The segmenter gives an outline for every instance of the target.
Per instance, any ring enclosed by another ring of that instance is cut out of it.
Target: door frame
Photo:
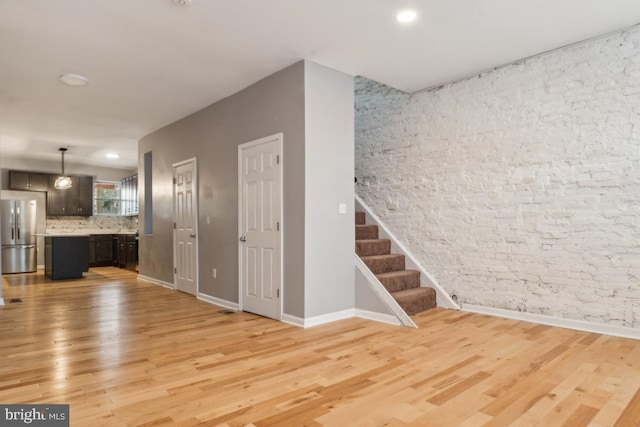
[[[173,244],[173,266],[174,272],[173,274],[174,290],[178,290],[177,277],[177,244],[176,237],[177,229],[175,228],[176,220],[176,168],[185,165],[189,163],[193,163],[194,197],[194,204],[193,209],[195,217],[194,225],[196,237],[195,240],[195,251],[194,262],[196,289],[196,293],[195,297],[197,298],[199,294],[199,232],[198,227],[199,223],[198,208],[198,192],[199,184],[197,164],[197,157],[194,157],[172,164],[172,194],[173,198],[172,213],[172,221],[174,225],[172,236]]]
[[[280,223],[280,233],[278,233],[279,243],[279,256],[280,280],[279,287],[280,291],[279,306],[279,317],[275,320],[281,320],[283,312],[284,288],[284,255],[283,246],[285,229],[284,212],[283,204],[284,196],[283,188],[284,184],[284,164],[283,141],[283,134],[282,132],[238,145],[238,242],[238,307],[239,311],[243,311],[243,256],[242,245],[239,240],[242,235],[243,229],[242,221],[243,215],[243,202],[242,198],[243,184],[242,150],[270,142],[277,141],[279,154],[279,162],[280,166],[279,170],[280,178],[279,190],[280,195],[279,199]]]

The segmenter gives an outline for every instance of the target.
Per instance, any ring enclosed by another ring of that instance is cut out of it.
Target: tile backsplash
[[[127,229],[138,229],[138,216],[129,217],[119,216],[93,216],[89,217],[79,216],[47,216],[47,230],[68,230],[91,229],[112,229],[116,230]]]

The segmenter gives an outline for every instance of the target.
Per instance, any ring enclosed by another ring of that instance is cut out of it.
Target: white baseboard
[[[174,284],[150,277],[138,274],[136,279],[143,281],[161,286],[162,286],[169,289],[175,290],[175,286]]]
[[[384,323],[390,324],[398,326],[403,326],[399,319],[393,315],[374,312],[360,309],[355,309],[355,316],[361,318]]]
[[[595,333],[640,340],[640,330],[633,328],[621,326],[604,324],[585,321],[561,318],[539,314],[522,312],[468,304],[462,304],[462,311],[477,313],[536,323],[576,330],[586,332]]]
[[[347,309],[342,311],[330,313],[305,319],[283,313],[281,319],[282,322],[296,326],[305,328],[317,326],[336,321],[355,317],[355,309]]]
[[[45,265],[44,264],[42,265],[37,265],[37,269],[42,270],[46,269],[45,268]]]
[[[355,309],[348,309],[337,312],[335,312],[313,317],[307,318],[304,321],[304,328],[316,326],[336,321],[355,317]]]
[[[240,310],[239,309],[239,304],[208,295],[201,293],[197,293],[197,299],[219,306],[236,311]]]
[[[305,327],[304,323],[304,319],[294,316],[283,313],[281,317],[281,322],[295,326],[304,328]]]
[[[281,322],[304,328],[317,326],[339,320],[342,320],[355,317],[363,318],[369,320],[390,324],[398,326],[402,326],[402,323],[393,315],[379,313],[358,309],[348,309],[342,311],[314,317],[307,319],[303,319],[299,317],[286,314],[282,315]]]
[[[0,306],[4,306],[5,304],[4,299],[2,298],[0,298]]]

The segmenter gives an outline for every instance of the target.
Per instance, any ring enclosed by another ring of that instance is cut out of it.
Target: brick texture
[[[640,30],[636,29],[553,52],[431,90],[410,95],[360,77],[356,79],[356,162],[357,192],[448,291],[464,303],[640,328]]]

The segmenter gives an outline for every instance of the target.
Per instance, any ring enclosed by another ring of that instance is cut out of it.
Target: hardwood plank
[[[562,427],[584,427],[588,426],[598,411],[597,409],[589,406],[584,405],[580,405],[569,417],[562,425]]]
[[[640,425],[640,388],[635,393],[614,425],[614,427],[635,426]]]

